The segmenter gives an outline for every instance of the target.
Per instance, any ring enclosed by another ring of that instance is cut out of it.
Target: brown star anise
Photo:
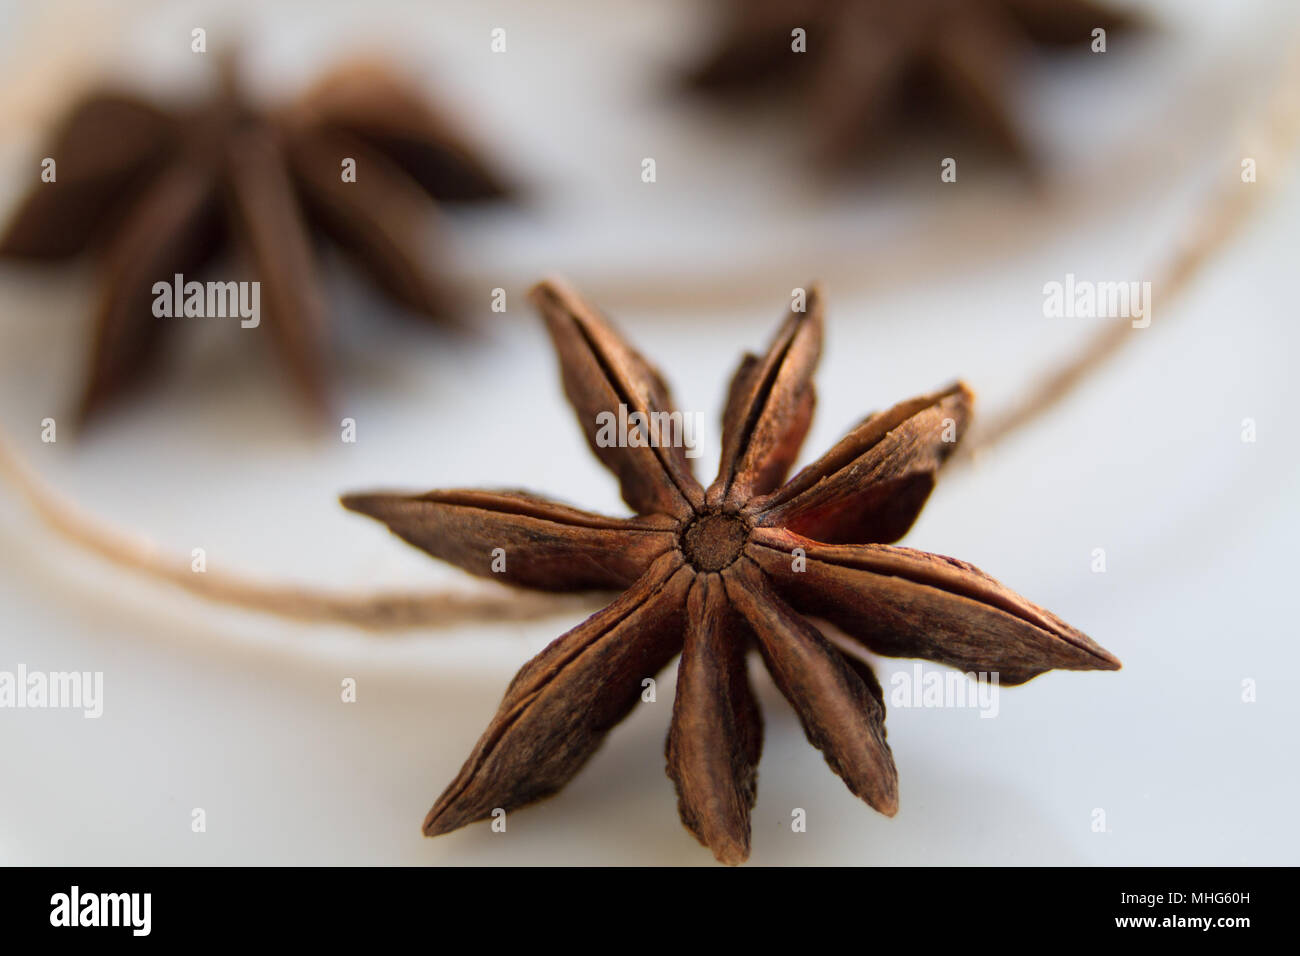
[[[689,84],[701,90],[739,92],[777,84],[796,85],[812,99],[808,119],[818,127],[813,140],[822,159],[842,164],[918,107],[942,105],[982,131],[998,146],[1021,161],[1029,157],[1024,138],[1005,104],[1010,77],[1030,43],[1065,45],[1089,41],[1095,27],[1111,31],[1131,26],[1135,19],[1088,0],[747,0],[728,0],[724,33],[707,58],[686,76]],[[793,31],[803,29],[806,49],[796,51]]]
[[[381,67],[360,61],[336,70],[286,109],[258,112],[238,90],[231,61],[226,61],[219,93],[185,109],[163,109],[130,95],[97,92],[73,107],[46,154],[56,162],[56,179],[33,186],[0,241],[0,256],[58,260],[94,248],[103,267],[90,367],[80,406],[83,420],[138,382],[179,320],[154,315],[155,282],[171,283],[178,273],[189,283],[228,247],[248,260],[260,285],[261,316],[292,379],[313,408],[326,407],[327,358],[325,316],[312,233],[326,235],[390,296],[412,313],[446,318],[451,299],[422,256],[438,200],[478,200],[503,195],[502,183],[419,95]],[[344,181],[344,160],[355,161],[355,181]]]
[[[747,354],[732,380],[724,407],[721,469],[707,491],[693,477],[683,446],[670,442],[673,402],[659,373],[573,292],[548,281],[533,291],[558,351],[565,390],[594,453],[617,476],[634,518],[608,518],[517,491],[439,490],[416,496],[378,493],[345,496],[344,506],[381,520],[406,541],[471,573],[544,590],[625,589],[613,603],[559,638],[521,669],[463,769],[430,810],[423,831],[433,836],[552,794],[564,786],[641,697],[643,684],[681,653],[667,757],[683,823],[725,863],[747,859],[762,727],[746,671],[747,650],[757,648],[777,685],[797,712],[809,739],[854,793],[888,816],[898,808],[896,771],[885,733],[882,689],[868,664],[832,643],[800,615],[825,618],[872,653],[928,659],[969,671],[998,672],[1001,683],[1019,684],[1049,669],[1117,669],[1119,661],[1081,633],[962,561],[887,544],[907,532],[934,485],[936,472],[967,422],[972,395],[961,383],[869,416],[821,458],[783,484],[809,426],[814,404],[812,375],[822,342],[822,300],[814,288],[804,310],[791,312],[763,358]],[[622,448],[601,438],[603,424],[622,405],[627,412],[628,440]]]

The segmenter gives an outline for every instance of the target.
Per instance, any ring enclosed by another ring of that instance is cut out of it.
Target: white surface
[[[1300,711],[1292,595],[1300,448],[1292,439],[1293,361],[1300,343],[1292,282],[1300,206],[1294,165],[1260,172],[1284,182],[1252,224],[1176,306],[1161,310],[1136,344],[1054,413],[970,469],[947,475],[906,544],[965,558],[1086,631],[1125,661],[1121,673],[1054,673],[1003,694],[997,720],[966,710],[890,710],[888,728],[901,779],[901,812],[887,821],[851,796],[810,746],[765,674],[756,678],[767,724],[752,863],[1297,863],[1295,730]],[[711,863],[680,825],[661,752],[671,710],[671,673],[560,796],[512,815],[505,835],[480,824],[430,842],[418,836],[423,812],[459,768],[516,669],[574,620],[376,638],[219,609],[116,572],[54,540],[7,491],[0,496],[0,668],[105,671],[105,714],[0,710],[0,856],[10,863]],[[505,317],[482,311],[489,342],[462,346],[380,315],[365,291],[344,280],[335,291],[342,361],[339,412],[359,422],[355,446],[306,434],[265,355],[223,329],[203,328],[145,400],[80,439],[40,444],[39,419],[64,412],[75,381],[90,276],[6,270],[0,280],[0,423],[49,482],[104,519],[147,535],[169,554],[205,547],[210,567],[351,590],[478,585],[335,505],[339,491],[370,487],[524,486],[588,507],[621,513],[614,484],[588,453],[563,399],[541,327],[516,295]],[[801,201],[797,164],[748,155],[743,168],[717,164],[754,131],[718,129],[656,97],[671,52],[690,53],[689,5],[567,3],[545,18],[530,3],[461,4],[422,14],[416,5],[329,6],[310,22],[277,5],[274,32],[251,25],[265,77],[296,83],[361,32],[405,45],[410,59],[482,103],[480,132],[533,180],[539,199],[528,211],[457,220],[467,271],[488,279],[498,261],[506,283],[562,267],[580,285],[616,287],[632,263],[657,276],[688,259],[703,273],[825,231],[876,246],[884,224],[941,218],[943,194],[887,195],[882,187],[818,206]],[[1282,32],[1278,6],[1206,3],[1126,71],[1122,93],[1097,80],[1047,90],[1031,108],[1050,152],[1106,167],[1128,154],[1145,179],[1096,193],[1093,216],[1045,222],[975,269],[935,265],[933,279],[866,289],[829,287],[828,350],[819,374],[819,413],[804,456],[815,456],[863,414],[961,375],[976,388],[986,411],[1006,400],[1095,326],[1087,320],[1043,320],[1041,285],[1070,271],[1099,279],[1148,278],[1209,180],[1236,174],[1239,109],[1258,93]],[[606,297],[602,303],[668,375],[683,409],[705,411],[711,427],[738,353],[764,344],[791,288],[811,278],[800,271],[762,276],[759,308],[658,309]],[[148,10],[122,35],[153,51],[199,22],[182,3]],[[643,154],[678,156],[682,179],[663,174],[652,195],[634,177]],[[1242,83],[1205,100],[1177,81],[1218,70]],[[1163,173],[1140,161],[1170,139],[1196,146]],[[1057,118],[1075,108],[1106,117],[1108,144]],[[507,24],[512,52],[489,60],[486,28]],[[7,194],[22,189],[18,147],[5,153]],[[358,703],[338,701],[343,677],[359,680]],[[136,53],[135,63],[175,71],[165,55]],[[697,470],[710,475],[718,450],[712,433]],[[790,832],[791,808],[808,811],[808,832]],[[1258,680],[1258,703],[1241,703],[1242,679]],[[1106,548],[1108,573],[1089,571],[1093,548]],[[1239,441],[1244,417],[1258,421],[1258,442]],[[207,810],[207,833],[190,832],[193,807]],[[1094,808],[1104,808],[1109,832],[1092,832]]]

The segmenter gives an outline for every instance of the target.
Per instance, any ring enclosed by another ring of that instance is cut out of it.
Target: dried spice
[[[939,106],[963,120],[1011,156],[1024,162],[1030,151],[1007,105],[1011,76],[1032,44],[1061,46],[1091,41],[1094,28],[1113,31],[1134,26],[1135,18],[1087,0],[729,0],[721,36],[707,57],[686,76],[689,85],[699,90],[734,94],[793,87],[810,100],[806,114],[815,128],[810,136],[820,157],[833,164],[843,163],[886,135],[917,110]]]
[[[812,374],[822,343],[822,298],[811,289],[804,310],[791,312],[763,358],[747,354],[732,379],[724,409],[720,474],[706,491],[693,477],[685,449],[648,425],[622,447],[602,439],[603,423],[623,405],[629,421],[664,423],[675,408],[664,380],[603,318],[562,285],[547,282],[533,291],[558,352],[564,387],[594,454],[616,475],[634,518],[608,518],[517,491],[439,490],[416,496],[381,493],[347,495],[344,506],[382,521],[403,540],[475,574],[542,590],[622,589],[621,597],[552,643],[521,669],[463,769],[430,810],[423,831],[432,836],[545,797],[561,789],[640,699],[643,683],[681,654],[667,756],[683,822],[723,862],[737,864],[748,857],[762,725],[746,672],[746,652],[756,648],[814,744],[853,792],[889,816],[898,805],[896,770],[885,738],[883,693],[868,663],[828,640],[801,615],[817,615],[843,630],[843,638],[877,654],[924,658],[966,670],[996,672],[1004,684],[1020,684],[1049,669],[1117,669],[1120,663],[1091,639],[962,561],[890,545],[910,528],[969,417],[972,395],[961,383],[869,416],[821,458],[785,482],[812,419]],[[494,549],[505,549],[506,570],[494,574]]]
[[[0,256],[42,260],[61,259],[92,249],[103,267],[88,376],[79,406],[83,421],[139,382],[155,361],[177,321],[155,315],[155,283],[194,278],[228,249],[246,259],[260,287],[261,316],[294,383],[313,408],[326,407],[328,354],[320,270],[312,243],[317,234],[330,240],[383,291],[412,314],[449,318],[454,304],[443,282],[422,258],[439,200],[480,200],[504,196],[505,184],[415,91],[381,67],[360,61],[338,69],[285,109],[259,113],[241,93],[228,62],[218,94],[185,109],[165,109],[129,95],[92,94],[70,112],[46,154],[56,161],[56,180],[37,184],[22,202],[0,243]],[[355,177],[345,181],[344,160],[355,162]]]

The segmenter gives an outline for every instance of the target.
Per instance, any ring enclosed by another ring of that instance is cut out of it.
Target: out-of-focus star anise
[[[762,725],[746,672],[747,650],[757,648],[776,684],[797,712],[808,737],[854,793],[888,816],[898,808],[896,771],[885,734],[883,694],[869,664],[827,640],[802,614],[825,618],[866,649],[883,655],[925,658],[968,671],[998,672],[1001,683],[1019,684],[1049,669],[1116,669],[1120,663],[1091,639],[962,561],[890,545],[911,527],[968,418],[972,395],[961,383],[869,416],[821,458],[785,482],[811,421],[814,402],[812,375],[822,342],[822,298],[810,289],[804,311],[792,311],[762,359],[748,354],[733,377],[724,409],[720,473],[707,491],[693,477],[683,446],[670,442],[673,403],[661,375],[593,310],[560,284],[546,282],[533,291],[558,351],[565,390],[594,453],[615,473],[635,517],[613,518],[574,509],[524,492],[455,490],[413,496],[377,493],[344,496],[344,506],[383,521],[403,540],[475,574],[544,590],[623,588],[620,598],[559,638],[523,667],[459,775],[439,798],[424,822],[425,834],[437,835],[552,794],[564,786],[640,698],[644,682],[681,653],[667,756],[683,823],[726,864],[748,857]],[[602,430],[622,405],[631,424],[623,448],[602,439]],[[506,552],[503,573],[493,573],[495,548]]]
[[[504,195],[503,183],[418,92],[378,65],[362,60],[339,68],[285,109],[258,112],[239,91],[232,60],[226,60],[218,93],[186,108],[161,108],[132,95],[94,93],[73,108],[45,154],[56,161],[56,179],[33,186],[0,239],[0,256],[55,260],[93,249],[103,266],[93,343],[80,411],[84,420],[140,381],[174,327],[185,319],[156,317],[154,283],[213,278],[199,274],[225,251],[242,257],[261,286],[259,328],[266,326],[295,385],[314,408],[326,407],[328,354],[324,305],[312,234],[328,237],[385,292],[411,313],[446,319],[453,304],[443,283],[425,260],[438,200],[480,200]],[[344,160],[355,161],[355,177],[345,182]]]
[[[1090,0],[727,0],[722,36],[705,60],[686,76],[690,85],[706,91],[749,92],[794,84],[810,98],[806,112],[819,158],[832,163],[842,163],[888,132],[915,109],[941,106],[969,123],[1005,151],[1023,162],[1030,153],[1006,103],[1011,78],[1031,43],[1062,45],[1088,42],[1095,28],[1111,31],[1131,26],[1135,19]],[[797,29],[803,29],[804,50],[795,50]]]

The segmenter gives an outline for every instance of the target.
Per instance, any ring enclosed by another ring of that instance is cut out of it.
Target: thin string
[[[332,623],[376,631],[450,627],[470,622],[529,621],[564,614],[593,611],[599,605],[594,595],[546,595],[517,591],[495,584],[490,593],[474,594],[461,589],[410,593],[394,592],[350,595],[289,585],[268,585],[240,576],[213,571],[195,572],[187,559],[167,554],[148,541],[102,523],[48,487],[16,453],[8,441],[0,435],[0,474],[13,485],[45,526],[80,549],[118,566],[217,603],[311,623]]]
[[[1264,179],[1248,183],[1234,176],[1213,193],[1193,217],[1192,228],[1157,274],[1151,287],[1164,307],[1180,298],[1192,286],[1214,254],[1222,250],[1238,232],[1271,187],[1284,179],[1282,164],[1292,155],[1300,128],[1300,49],[1294,49],[1282,70],[1282,77],[1262,113],[1257,127],[1242,142],[1253,144],[1250,155],[1265,173]],[[991,417],[984,426],[976,426],[954,455],[953,462],[971,461],[1042,416],[1069,397],[1088,377],[1148,330],[1133,328],[1126,319],[1104,327],[1082,346],[1078,353],[1041,377],[1005,410]]]
[[[339,594],[291,585],[271,585],[220,572],[195,573],[185,559],[164,554],[150,542],[100,522],[49,488],[0,435],[0,474],[14,486],[43,524],[78,548],[155,581],[177,587],[209,601],[301,621],[337,624],[377,631],[451,627],[466,623],[534,620],[596,608],[594,595],[545,595],[509,590],[479,595],[459,590],[400,593]],[[967,460],[990,449],[1067,398],[1086,379],[1133,340],[1138,330],[1118,323],[1099,332],[1078,354],[1045,376],[1014,403],[965,441],[955,460]],[[1233,182],[1214,192],[1195,218],[1193,230],[1158,274],[1162,301],[1174,300],[1191,286],[1211,257],[1228,243],[1278,175],[1272,174],[1260,183]],[[1300,53],[1290,58],[1265,112],[1253,153],[1259,168],[1275,171],[1293,148],[1300,125]]]

